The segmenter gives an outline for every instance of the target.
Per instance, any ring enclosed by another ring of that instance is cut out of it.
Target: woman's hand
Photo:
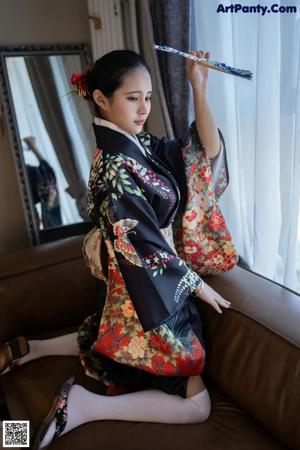
[[[26,136],[28,137],[23,138],[23,140],[27,145],[29,148],[30,149],[35,149],[36,147],[36,141],[35,137],[31,136]]]
[[[231,302],[227,301],[214,290],[207,284],[202,280],[202,282],[199,287],[196,288],[193,292],[200,298],[204,301],[211,305],[217,312],[222,313],[220,306],[222,306],[226,308],[230,307],[231,303]]]
[[[208,79],[208,75],[209,69],[203,66],[196,61],[186,60],[186,69],[187,77],[193,86],[196,84],[200,87],[205,90],[207,87]],[[210,53],[198,50],[200,51],[189,51],[188,53],[197,57],[209,59]]]
[[[43,160],[43,156],[42,155],[38,149],[36,145],[36,141],[35,137],[31,136],[30,136],[23,138],[23,140],[27,145],[29,149],[33,152],[39,161],[41,161]]]

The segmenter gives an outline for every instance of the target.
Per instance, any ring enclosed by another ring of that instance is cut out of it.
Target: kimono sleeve
[[[199,284],[201,279],[197,273],[187,267],[186,263],[175,253],[164,237],[159,227],[156,215],[151,205],[136,182],[132,174],[124,168],[122,172],[122,177],[115,178],[107,181],[108,192],[106,214],[105,219],[117,262],[128,292],[144,331],[148,331],[159,326],[180,310],[187,298]]]
[[[190,126],[185,136],[172,140],[170,140],[165,137],[160,139],[149,133],[148,133],[148,140],[151,147],[151,151],[170,168],[175,178],[178,182],[179,186],[184,187],[185,183],[185,174],[190,172],[190,166],[193,162],[193,153],[204,152],[205,150],[198,133],[195,121],[193,121]],[[220,146],[218,154],[214,157],[209,159],[213,186],[216,198],[217,199],[222,195],[229,183],[229,176],[226,152],[226,148],[224,138],[219,128],[218,129],[220,141]],[[189,147],[189,158],[184,157],[184,149]]]

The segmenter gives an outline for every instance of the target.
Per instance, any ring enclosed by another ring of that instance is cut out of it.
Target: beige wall
[[[46,0],[1,0],[0,5],[0,45],[12,44],[71,43],[90,42],[90,38],[87,5],[87,0]],[[26,230],[26,226],[17,179],[13,155],[9,140],[6,118],[0,116],[0,252],[25,247],[30,245]]]

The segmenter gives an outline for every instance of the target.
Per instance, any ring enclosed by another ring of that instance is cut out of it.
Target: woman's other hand
[[[208,81],[208,76],[209,70],[207,67],[203,66],[196,61],[186,60],[186,69],[187,77],[193,86],[193,84],[200,85],[201,88],[206,89]],[[189,51],[188,53],[192,55],[200,58],[204,58],[208,60],[210,56],[210,53],[199,50],[200,51]]]
[[[201,284],[193,291],[196,295],[204,301],[211,305],[217,312],[222,313],[220,306],[222,306],[226,308],[230,307],[231,304],[232,303],[226,300],[207,284],[202,280]]]

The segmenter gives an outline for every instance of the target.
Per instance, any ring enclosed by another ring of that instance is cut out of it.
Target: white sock
[[[177,395],[173,395],[167,394],[159,390],[152,389],[128,394],[113,396],[105,396],[93,393],[78,385],[73,385],[70,389],[68,397],[68,420],[64,431],[62,435],[84,423],[99,420],[116,420],[166,423],[173,424],[200,423],[208,419],[211,409],[211,403],[209,394],[206,388],[199,393],[192,397],[185,399]],[[40,446],[43,447],[51,441],[55,431],[55,419],[48,430]]]
[[[78,336],[78,332],[74,332],[66,335],[62,335],[54,338],[42,340],[32,340],[28,341],[30,348],[30,350],[28,354],[19,359],[18,365],[21,365],[38,358],[46,356],[66,355],[73,356],[79,356],[79,350],[77,340]],[[9,367],[3,371],[1,375],[6,373],[11,370]]]

